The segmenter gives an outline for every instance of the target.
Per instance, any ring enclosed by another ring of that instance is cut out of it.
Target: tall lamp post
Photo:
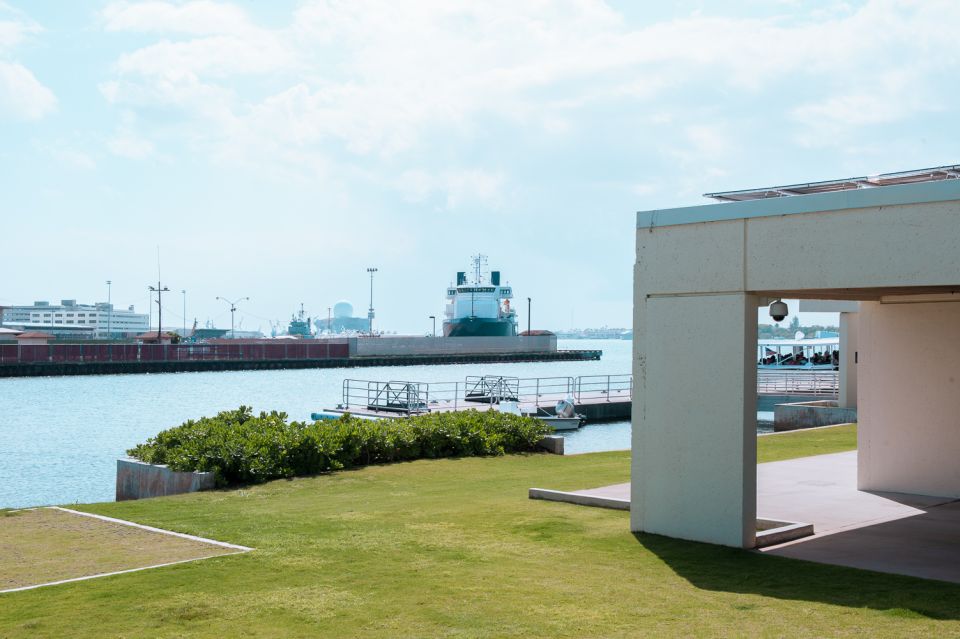
[[[436,316],[432,315],[428,317],[433,321],[433,326],[432,333],[433,337],[436,337]]]
[[[369,330],[371,337],[373,334],[373,320],[375,316],[373,302],[373,282],[374,274],[379,270],[374,267],[369,267],[365,270],[370,274],[370,304],[368,312]]]
[[[186,290],[184,289],[182,290],[183,300],[183,331],[182,338],[185,339],[186,337],[186,325],[187,321],[186,310]]]
[[[161,285],[159,278],[158,283],[156,287],[150,286],[149,291],[157,293],[158,315],[158,323],[157,340],[160,341],[162,328],[162,292],[169,292],[170,289]]]
[[[112,330],[112,310],[111,293],[112,281],[107,279],[106,283],[108,287],[108,325],[107,334],[108,340],[111,336]]]
[[[230,305],[231,319],[231,329],[230,333],[231,339],[235,337],[234,332],[234,315],[237,308],[237,304],[242,301],[249,301],[250,297],[243,297],[238,299],[234,301],[229,300],[225,298],[219,296],[215,299],[226,302]]]
[[[531,331],[531,298],[529,297],[527,298],[528,302],[528,327],[527,334],[529,335]]]

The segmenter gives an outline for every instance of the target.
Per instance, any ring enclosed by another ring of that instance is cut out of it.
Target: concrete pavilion
[[[856,366],[855,382],[845,386],[860,411],[855,480],[860,491],[882,491],[951,499],[960,497],[960,184],[960,165],[880,176],[709,195],[722,203],[638,213],[635,274],[633,443],[630,503],[632,530],[744,548],[755,547],[757,508],[756,425],[756,310],[780,298],[859,301],[859,312],[844,319],[856,323],[856,352],[844,353],[842,366]]]

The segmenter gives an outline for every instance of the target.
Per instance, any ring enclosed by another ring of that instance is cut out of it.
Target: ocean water
[[[114,500],[115,462],[129,448],[164,429],[198,417],[246,404],[258,410],[281,410],[293,419],[307,420],[312,412],[339,404],[344,379],[428,381],[462,381],[466,376],[487,374],[532,377],[625,374],[630,372],[632,342],[615,340],[563,340],[560,348],[604,350],[600,362],[558,362],[264,371],[215,372],[0,379],[0,508]],[[572,453],[630,448],[630,422],[591,424],[567,435],[566,452]]]

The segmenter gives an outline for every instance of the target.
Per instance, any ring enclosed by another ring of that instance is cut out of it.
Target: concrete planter
[[[116,486],[116,501],[130,500],[186,493],[212,489],[215,485],[214,472],[183,472],[173,471],[164,465],[153,465],[131,459],[119,459],[117,463]]]
[[[816,401],[784,404],[779,404],[774,407],[774,431],[778,432],[832,425],[857,422],[857,410],[853,408],[840,408],[837,401],[833,400]]]

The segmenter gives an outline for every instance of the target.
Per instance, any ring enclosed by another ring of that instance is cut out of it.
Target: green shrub
[[[286,414],[278,412],[254,414],[248,406],[193,420],[165,431],[127,451],[131,457],[148,463],[165,464],[177,471],[214,472],[219,486],[258,483],[274,479],[315,474],[359,466],[427,458],[498,455],[534,450],[537,442],[552,429],[539,420],[492,411],[469,411],[425,414],[421,416],[374,421],[357,418],[347,414],[335,420],[323,420],[312,423],[288,422]]]

